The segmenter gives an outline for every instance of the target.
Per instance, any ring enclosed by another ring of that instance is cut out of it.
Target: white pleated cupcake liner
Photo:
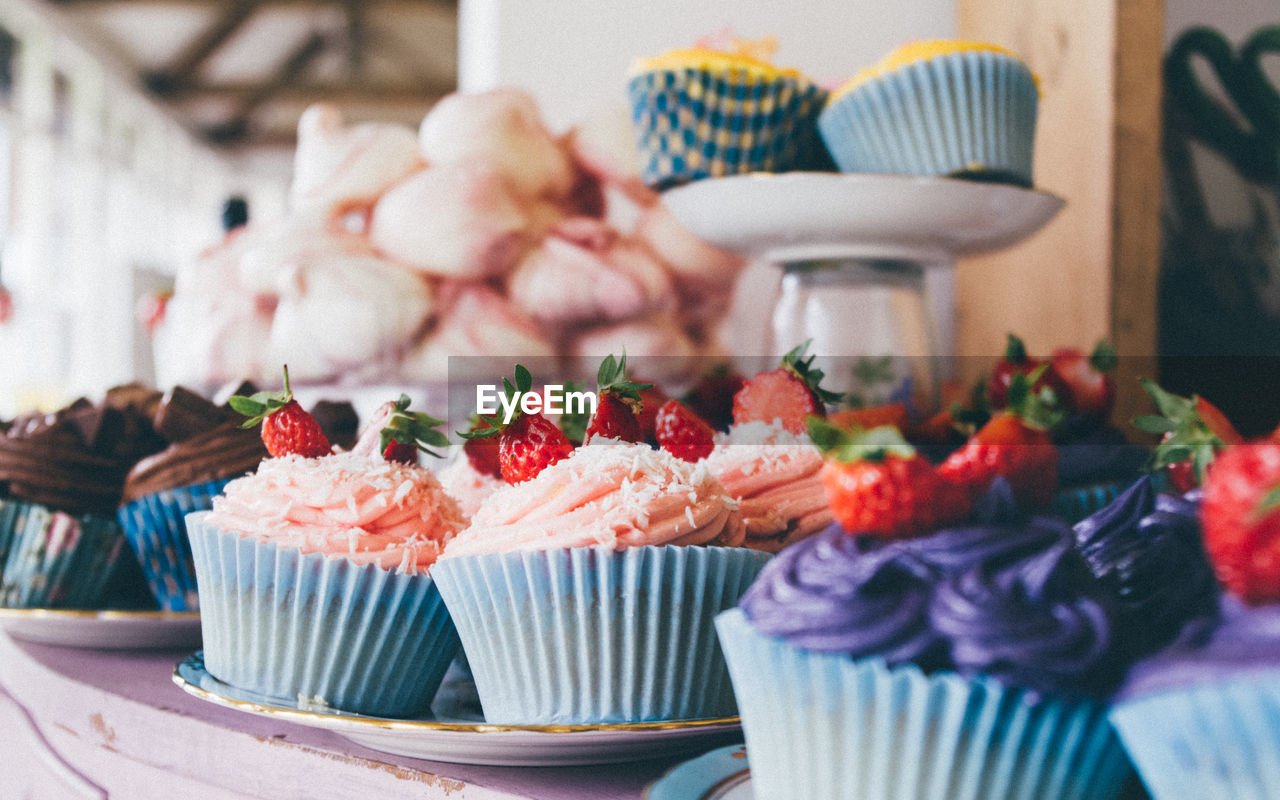
[[[1280,668],[1234,679],[1177,689],[1121,703],[1111,711],[1112,720],[1143,781],[1155,800],[1181,800],[1185,798],[1229,798],[1233,800],[1274,800],[1280,792]]]
[[[806,80],[785,77],[767,78],[740,72],[714,72],[692,68],[654,71],[635,76],[627,83],[644,182],[659,190],[697,179],[755,172],[777,172],[814,167],[827,161],[816,131],[816,119],[826,100],[827,92]]]
[[[855,797],[859,800],[1113,800],[1132,770],[1100,702],[1059,698],[1034,699],[1027,691],[1008,688],[991,679],[967,680],[952,672],[927,675],[913,665],[889,668],[878,657],[855,660],[840,655],[806,652],[756,632],[741,610],[735,608],[717,618],[717,626],[738,698],[755,796],[772,800]]]
[[[889,173],[928,176],[962,175],[1032,185],[1032,152],[1038,105],[1038,90],[1028,68],[1016,59],[986,50],[942,55],[910,64],[871,80],[830,101],[817,121],[820,135],[841,171],[855,173]]]
[[[143,496],[123,506],[117,516],[132,549],[139,561],[148,584],[161,609],[178,612],[198,611],[199,605],[194,565],[186,530],[185,516],[191,512],[210,509],[214,499],[231,479],[224,479],[194,485],[163,490]]]
[[[204,658],[208,672],[229,685],[271,697],[374,716],[401,717],[417,715],[428,707],[458,647],[457,634],[432,578],[425,574],[407,575],[377,567],[287,549],[222,530],[205,522],[208,512],[193,512],[186,519],[200,591]]]
[[[98,609],[104,606],[109,582],[121,558],[131,556],[123,534],[115,518],[95,515],[74,515],[52,510],[43,505],[5,499],[0,501],[0,551],[5,551],[0,568],[0,606],[22,608]]]
[[[619,553],[605,548],[578,548],[445,558],[432,569],[458,629],[487,721],[496,724],[574,724],[718,718],[737,714],[732,689],[714,630],[714,615],[735,604],[770,556],[742,548],[667,546],[630,548]]]

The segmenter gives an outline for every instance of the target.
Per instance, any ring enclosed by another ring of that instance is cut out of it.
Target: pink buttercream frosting
[[[450,542],[443,557],[500,552],[598,546],[617,550],[644,545],[741,545],[745,533],[737,505],[704,466],[691,464],[644,445],[611,442],[578,447],[570,457],[551,465],[530,481],[503,487],[489,497],[473,517],[470,526]]]
[[[427,571],[453,536],[466,525],[457,503],[443,491],[434,474],[426,468],[389,462],[353,453],[339,453],[314,459],[291,455],[262,461],[256,473],[232,481],[215,500],[207,522],[229,531],[307,553],[316,553],[411,574]]]
[[[470,518],[477,512],[493,493],[507,484],[499,478],[476,471],[465,454],[459,453],[450,463],[436,472],[438,478],[445,492],[456,500],[464,516]]]
[[[719,436],[715,449],[705,461],[707,468],[724,486],[728,494],[738,501],[746,529],[745,546],[776,553],[788,544],[819,532],[834,520],[819,476],[823,463],[821,453],[806,437],[794,435],[775,424],[750,423],[734,427],[728,434]]]

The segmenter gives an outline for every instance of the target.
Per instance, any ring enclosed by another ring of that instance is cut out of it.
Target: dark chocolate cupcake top
[[[82,398],[53,414],[32,414],[12,420],[0,438],[0,497],[40,504],[71,514],[115,515],[128,469],[140,458],[164,446],[151,426],[147,410],[149,403],[160,394],[135,385],[113,388],[99,405]]]
[[[175,387],[165,394],[156,411],[153,422],[156,429],[169,443],[165,449],[139,461],[129,472],[123,490],[122,502],[126,503],[159,491],[237,477],[253,471],[268,454],[256,428],[248,429],[240,427],[244,419],[226,406],[219,406],[182,387]]]

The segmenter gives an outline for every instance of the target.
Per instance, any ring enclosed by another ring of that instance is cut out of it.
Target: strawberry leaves
[[[412,447],[438,458],[443,454],[430,449],[434,447],[447,447],[449,443],[447,435],[441,431],[435,429],[445,421],[428,416],[422,412],[409,412],[410,398],[402,393],[394,403],[392,414],[380,433],[380,449],[385,452],[392,443]]]

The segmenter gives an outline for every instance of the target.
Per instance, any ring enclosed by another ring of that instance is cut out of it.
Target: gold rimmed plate
[[[647,788],[642,800],[754,800],[745,745],[730,745],[709,752],[676,766]]]
[[[738,717],[623,724],[561,725],[497,725],[485,723],[472,693],[458,681],[447,681],[437,695],[428,714],[413,719],[394,719],[361,715],[333,709],[304,707],[293,701],[265,697],[227,685],[207,672],[201,651],[178,663],[172,679],[178,686],[200,699],[244,712],[331,731],[368,748],[392,754],[437,761],[500,766],[564,766],[617,763],[686,753],[691,742],[713,746],[719,741],[740,740],[740,723]]]
[[[0,608],[0,626],[13,638],[41,644],[87,649],[124,650],[188,649],[200,645],[200,613],[127,610],[88,610],[29,608]]]

